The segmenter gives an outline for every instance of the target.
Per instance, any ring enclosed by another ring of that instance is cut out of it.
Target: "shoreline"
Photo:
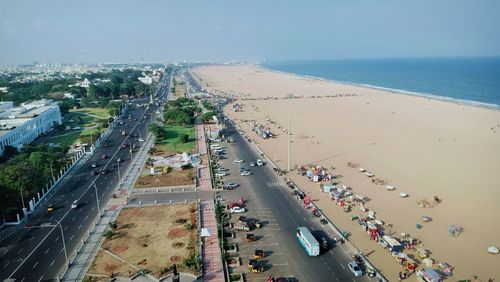
[[[331,79],[309,75],[302,75],[290,72],[282,71],[268,68],[260,64],[254,64],[255,67],[261,70],[276,73],[282,74],[289,75],[299,78],[306,78],[323,82],[335,83],[344,85],[383,91],[388,92],[392,94],[404,95],[435,100],[440,101],[447,102],[459,105],[469,106],[493,110],[500,111],[500,105],[470,100],[460,99],[428,93],[410,91],[402,89],[390,88],[386,87],[367,84],[362,84],[350,82]]]

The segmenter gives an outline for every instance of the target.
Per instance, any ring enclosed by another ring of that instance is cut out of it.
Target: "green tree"
[[[183,134],[179,135],[178,139],[180,143],[185,143],[189,142],[189,135],[187,134]]]
[[[200,118],[203,123],[206,123],[213,117],[214,113],[215,112],[209,111],[211,112],[207,112],[202,115],[201,118]]]
[[[167,133],[164,127],[159,125],[155,123],[151,125],[149,129],[155,136],[158,141],[160,141],[166,138]]]

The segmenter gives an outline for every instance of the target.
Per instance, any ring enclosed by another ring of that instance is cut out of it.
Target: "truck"
[[[320,253],[320,245],[308,229],[307,227],[298,227],[296,232],[296,236],[298,240],[306,251],[309,256],[318,256]]]

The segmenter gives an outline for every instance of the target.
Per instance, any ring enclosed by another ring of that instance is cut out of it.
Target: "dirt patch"
[[[189,211],[183,210],[178,210],[177,212],[176,210],[176,215],[177,217],[181,217],[189,213]]]
[[[172,256],[170,259],[172,263],[177,263],[181,261],[181,257],[177,256]]]
[[[187,230],[183,227],[176,227],[171,229],[168,234],[168,237],[173,238],[180,238],[186,236],[188,234],[188,230]]]
[[[172,247],[175,248],[182,248],[184,245],[184,243],[180,242],[176,242],[172,244]]]
[[[107,265],[105,268],[105,271],[109,272],[113,272],[117,270],[118,269],[118,265],[114,264],[109,264],[111,265]]]
[[[184,267],[181,262],[193,254],[192,247],[196,248],[195,252],[199,254],[199,247],[196,243],[198,234],[197,224],[193,230],[186,230],[184,226],[175,223],[175,219],[182,218],[187,219],[187,223],[192,223],[192,218],[197,216],[197,211],[194,204],[181,204],[177,205],[168,205],[156,207],[128,208],[122,210],[116,220],[119,236],[115,236],[111,239],[106,239],[101,247],[114,255],[110,255],[103,250],[99,251],[88,272],[88,276],[99,277],[114,275],[120,277],[131,277],[141,269],[145,269],[155,276],[160,278],[163,269],[171,267],[173,263],[178,263],[178,270],[195,274],[194,270]]]
[[[149,188],[171,186],[178,186],[193,185],[194,183],[193,177],[197,174],[194,168],[190,168],[185,170],[172,170],[166,174],[160,175],[141,175],[135,183],[134,188]]]
[[[125,252],[128,248],[129,247],[122,245],[118,245],[120,246],[116,246],[113,248],[113,252],[119,254]]]

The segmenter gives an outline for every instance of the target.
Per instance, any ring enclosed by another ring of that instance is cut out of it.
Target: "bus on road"
[[[320,246],[318,242],[311,233],[306,227],[298,227],[297,229],[296,236],[298,240],[304,248],[310,257],[311,256],[318,256],[320,253]]]

